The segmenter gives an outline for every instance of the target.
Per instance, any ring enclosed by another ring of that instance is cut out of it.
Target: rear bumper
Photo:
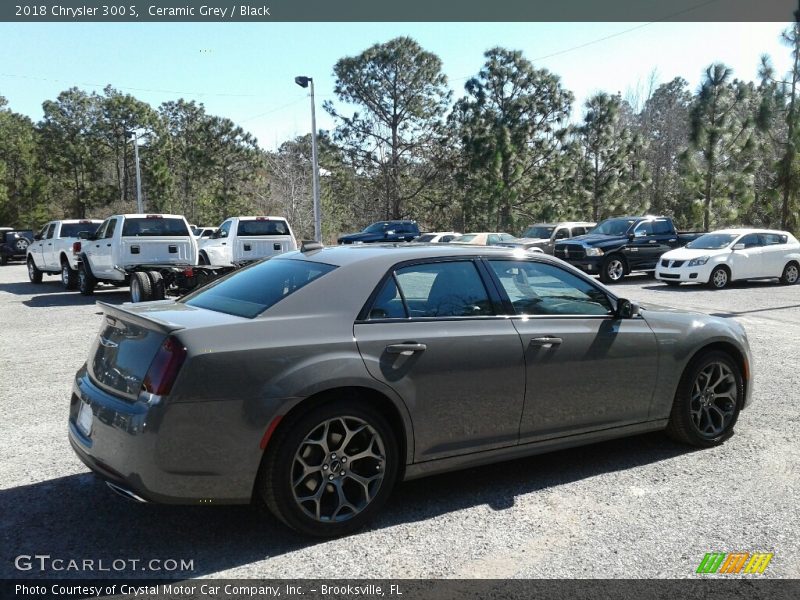
[[[253,461],[241,460],[250,467],[244,470],[221,468],[230,458],[218,444],[223,431],[203,429],[207,435],[198,439],[197,432],[187,420],[190,416],[185,403],[177,410],[172,410],[162,402],[153,406],[142,400],[130,401],[111,395],[93,383],[83,367],[76,375],[71,399],[68,424],[70,444],[81,461],[101,478],[118,486],[143,501],[172,504],[247,503],[251,500],[257,465],[252,466]],[[87,404],[92,412],[92,425],[88,434],[77,425],[81,404]],[[204,424],[208,422],[202,415],[197,419]]]

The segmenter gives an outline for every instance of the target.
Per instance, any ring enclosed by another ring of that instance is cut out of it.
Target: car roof
[[[240,220],[253,220],[260,219],[275,220],[279,220],[286,221],[287,219],[281,216],[269,216],[266,215],[262,216],[245,216],[229,217],[232,218],[237,218]]]
[[[152,216],[163,218],[170,218],[185,219],[184,215],[175,214],[157,213],[129,213],[123,214],[112,215],[107,218],[117,217],[121,216],[125,218],[145,218]]]
[[[755,233],[775,234],[782,235],[788,235],[787,231],[757,228],[727,228],[723,229],[717,230],[708,233],[715,234],[738,234],[736,235]]]
[[[465,245],[449,245],[418,243],[383,243],[381,244],[346,245],[325,247],[307,252],[295,251],[279,255],[274,259],[306,260],[341,266],[362,263],[383,264],[387,267],[399,262],[425,259],[468,258],[482,257],[493,258],[541,258],[539,254],[532,255],[528,252],[512,248]],[[561,261],[543,254],[545,259],[555,263]]]

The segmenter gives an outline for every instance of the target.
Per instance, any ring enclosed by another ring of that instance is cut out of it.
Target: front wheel
[[[787,285],[791,285],[796,284],[800,275],[800,268],[796,262],[789,262],[785,267],[783,271],[782,275],[780,279],[781,283]]]
[[[606,258],[603,262],[601,267],[600,276],[601,281],[607,284],[616,283],[622,280],[625,275],[625,261],[619,256],[612,255]]]
[[[730,273],[726,266],[717,266],[712,271],[709,278],[708,285],[713,289],[724,289],[730,283]]]
[[[42,283],[43,275],[42,271],[36,266],[33,258],[30,255],[27,260],[27,268],[30,282],[36,284]]]
[[[398,473],[399,461],[398,445],[391,427],[381,413],[369,405],[355,400],[341,400],[319,406],[292,422],[283,424],[270,443],[262,465],[259,487],[260,494],[273,514],[287,525],[307,536],[329,537],[347,534],[360,528],[375,515],[388,498]]]
[[[732,435],[744,398],[744,388],[741,367],[726,353],[718,351],[711,351],[694,360],[687,368],[680,381],[666,431],[670,437],[677,441],[699,447],[711,447],[722,443]]]

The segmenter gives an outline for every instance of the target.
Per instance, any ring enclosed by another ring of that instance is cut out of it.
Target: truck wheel
[[[61,275],[62,283],[67,290],[73,290],[77,287],[78,283],[78,276],[77,272],[70,267],[68,262],[65,259],[61,266]]]
[[[147,272],[136,272],[131,275],[130,284],[130,298],[133,303],[145,302],[151,300],[153,295],[152,284]]]
[[[7,265],[8,261],[8,256],[4,254],[0,254],[0,265],[4,266]]]
[[[620,255],[611,255],[604,259],[601,267],[600,276],[601,281],[607,284],[618,283],[624,278],[626,269],[625,261]]]
[[[793,261],[787,264],[784,269],[782,275],[780,279],[781,283],[788,285],[796,284],[800,275],[800,268],[797,263]]]
[[[741,369],[728,353],[717,351],[709,351],[693,360],[686,369],[679,383],[666,432],[673,440],[694,446],[706,448],[720,444],[731,436],[744,399],[744,389]]]
[[[93,294],[97,282],[86,263],[81,261],[78,271],[78,288],[81,295],[88,296]]]
[[[165,299],[165,283],[162,274],[156,271],[152,271],[147,273],[150,279],[152,294],[152,300],[161,300]]]
[[[331,537],[350,533],[362,527],[385,503],[396,480],[399,468],[398,444],[392,429],[383,415],[368,403],[349,398],[323,404],[282,424],[270,441],[263,460],[257,490],[275,516],[289,526],[306,535],[321,537]]]
[[[205,252],[200,252],[199,257],[199,261],[198,261],[200,265],[210,265],[209,259],[208,258]]]
[[[36,266],[33,258],[29,256],[27,260],[27,268],[30,282],[35,284],[39,284],[42,282],[43,274],[41,270]]]

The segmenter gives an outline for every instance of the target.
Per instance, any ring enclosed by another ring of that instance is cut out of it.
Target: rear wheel
[[[713,289],[724,289],[730,283],[730,272],[727,267],[721,265],[714,268],[711,273],[709,278],[708,285]]]
[[[43,274],[41,270],[36,266],[33,258],[30,255],[27,260],[27,269],[30,282],[35,284],[39,284],[42,282]]]
[[[153,293],[151,281],[147,273],[145,272],[136,272],[131,275],[130,284],[130,298],[133,303],[145,302],[151,300]]]
[[[210,265],[209,259],[208,258],[205,252],[200,252],[199,255],[199,261],[198,261],[200,265]]]
[[[796,283],[800,277],[800,268],[796,262],[789,262],[785,267],[783,271],[782,275],[780,279],[781,283],[788,285],[792,285]]]
[[[15,250],[19,253],[24,253],[29,246],[29,242],[27,238],[21,237],[15,241],[14,246]]]
[[[90,269],[85,262],[81,262],[78,271],[78,288],[80,293],[85,296],[92,295],[97,282]]]
[[[607,284],[616,283],[622,280],[625,275],[626,267],[624,259],[618,255],[611,255],[604,260],[601,267],[600,276],[601,281]]]
[[[389,495],[397,477],[399,462],[398,445],[392,430],[383,415],[371,406],[354,400],[344,400],[318,406],[291,423],[283,424],[270,443],[262,465],[259,490],[271,512],[287,525],[304,534],[322,537],[329,537],[350,533],[362,527],[382,507]]]
[[[73,290],[77,287],[78,283],[78,273],[70,267],[66,259],[61,266],[61,277],[62,283],[67,290]]]
[[[152,300],[161,300],[165,299],[165,282],[160,272],[152,271],[148,273],[150,280],[152,291]]]
[[[722,443],[732,435],[744,397],[744,387],[741,369],[728,353],[712,351],[704,354],[691,362],[681,378],[666,431],[674,440],[699,447],[710,447]]]

